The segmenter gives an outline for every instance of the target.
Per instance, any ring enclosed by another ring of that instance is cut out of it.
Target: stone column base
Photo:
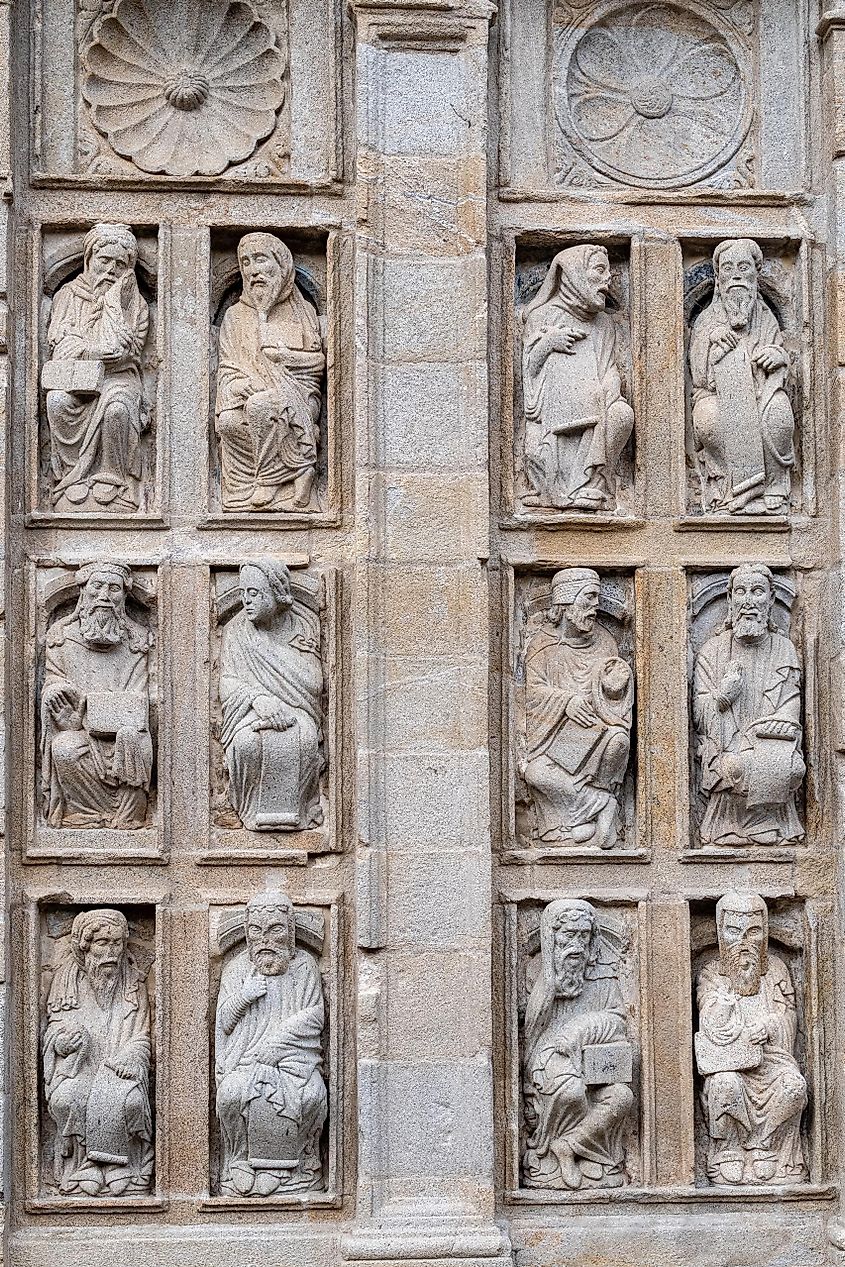
[[[360,1226],[341,1240],[341,1261],[349,1267],[371,1267],[376,1263],[384,1267],[470,1267],[513,1267],[511,1247],[506,1233],[495,1224],[468,1215],[463,1217],[452,1214],[420,1219],[418,1212],[381,1212],[378,1224]]]

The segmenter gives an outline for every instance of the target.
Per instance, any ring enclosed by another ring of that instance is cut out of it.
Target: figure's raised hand
[[[710,334],[711,354],[713,361],[718,362],[730,351],[736,348],[739,343],[739,337],[736,332],[726,325],[714,327]]]
[[[758,348],[752,357],[753,363],[767,373],[771,373],[788,365],[788,358],[786,352],[781,348],[775,345],[769,345]]]
[[[547,336],[549,347],[551,351],[567,354],[572,354],[576,343],[586,337],[584,332],[578,331],[570,327],[561,327],[551,330]]]
[[[598,723],[598,718],[591,704],[583,696],[573,696],[568,703],[565,710],[565,716],[586,729]]]
[[[250,1005],[266,995],[267,990],[265,978],[257,975],[247,978],[243,985],[241,993],[246,1001]]]
[[[743,680],[743,673],[742,666],[734,662],[730,662],[719,684],[719,693],[723,700],[729,703],[734,703],[738,698],[742,688]]]

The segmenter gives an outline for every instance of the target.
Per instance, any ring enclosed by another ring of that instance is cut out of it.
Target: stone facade
[[[845,8],[799,0],[22,0],[0,4],[0,53],[12,91],[0,104],[3,475],[3,938],[0,942],[4,1256],[16,1267],[197,1267],[670,1267],[832,1267],[845,1262],[843,936],[842,402],[845,367]]]

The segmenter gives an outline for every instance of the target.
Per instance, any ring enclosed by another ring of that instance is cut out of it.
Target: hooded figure
[[[52,362],[50,373],[57,374],[55,362],[92,361],[102,364],[100,387],[83,391],[47,389],[46,404],[51,446],[52,497],[57,509],[100,510],[105,507],[122,511],[138,509],[143,471],[141,437],[149,422],[149,410],[142,396],[141,361],[149,330],[149,309],[139,291],[134,270],[138,246],[133,232],[126,225],[100,224],[91,229],[83,241],[83,272],[58,290],[54,298],[47,336]]]
[[[323,376],[326,363],[318,315],[296,286],[293,257],[285,244],[271,233],[249,233],[239,241],[238,256],[243,282],[242,297],[225,312],[220,330],[216,409],[216,427],[221,453],[223,507],[228,511],[303,509],[310,503],[316,470]]]
[[[556,255],[537,296],[522,310],[523,338],[523,385],[526,425],[524,468],[532,492],[522,500],[527,504],[588,511],[614,510],[618,462],[633,429],[634,414],[622,396],[620,375],[616,360],[616,337],[613,322],[604,310],[611,279],[607,250],[594,244],[569,247]]]
[[[99,1196],[139,1195],[148,1192],[154,1158],[149,1079],[151,1060],[150,1008],[145,979],[128,950],[129,928],[124,914],[112,909],[95,909],[78,914],[73,921],[69,949],[52,976],[47,1002],[47,1023],[42,1042],[45,1092],[48,1110],[56,1128],[53,1153],[54,1179],[61,1194]]]
[[[605,960],[595,909],[586,901],[563,899],[550,902],[541,915],[541,969],[528,999],[525,1020],[523,1088],[528,1137],[522,1166],[528,1186],[549,1188],[614,1187],[627,1183],[622,1133],[634,1098],[627,1081],[600,1080],[590,1072],[587,1048],[628,1043],[626,1012],[618,981],[616,965]]]

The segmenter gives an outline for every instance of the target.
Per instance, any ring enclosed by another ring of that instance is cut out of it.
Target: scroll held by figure
[[[221,740],[228,774],[228,797],[244,828],[252,831],[301,830],[322,826],[321,775],[323,768],[323,673],[320,649],[319,595],[298,586],[298,598],[292,592],[291,574],[284,562],[259,558],[239,568],[240,611],[223,627],[220,661]]]
[[[323,1188],[320,1136],[328,1113],[326,1085],[322,1074],[324,1015],[324,1000],[318,963],[314,956],[296,944],[296,920],[290,899],[280,892],[261,892],[248,903],[245,918],[246,947],[225,965],[220,984],[216,1016],[216,1101],[221,1141],[220,1185],[223,1195],[255,1197]]]
[[[523,1157],[523,1175],[526,1186],[566,1190],[627,1185],[624,1130],[633,1108],[633,1049],[628,1032],[626,1010],[618,978],[618,959],[608,950],[594,906],[584,900],[560,899],[547,904],[541,917],[541,970],[528,998],[525,1020],[523,1072],[524,1113],[527,1136]]]
[[[154,1163],[153,1117],[149,1086],[152,1059],[150,1005],[145,975],[129,948],[129,926],[122,911],[106,908],[81,912],[74,918],[67,950],[53,972],[46,1004],[47,1018],[42,1040],[44,1088],[48,1112],[53,1124],[53,1181],[61,1195],[80,1197],[141,1196],[149,1191]]]
[[[569,247],[556,255],[537,295],[522,311],[523,339],[522,371],[525,417],[525,448],[523,467],[530,490],[522,499],[524,505],[582,512],[615,511],[620,458],[633,431],[634,412],[623,396],[614,323],[605,309],[612,278],[607,250],[594,244]]]
[[[142,507],[146,499],[143,436],[149,425],[151,409],[143,394],[142,362],[150,326],[149,308],[139,289],[135,272],[138,250],[135,234],[124,224],[96,224],[83,239],[83,273],[58,289],[52,305],[47,337],[50,358],[42,367],[41,384],[45,393],[50,445],[51,500],[56,511],[73,512],[130,513]]]
[[[795,462],[793,411],[786,390],[790,361],[775,313],[760,295],[758,279],[764,255],[756,242],[746,239],[723,241],[714,252],[715,293],[711,303],[695,320],[690,336],[689,357],[692,391],[692,424],[703,511],[730,514],[788,514],[790,503],[791,475]]]
[[[700,802],[704,807],[699,831],[702,844],[717,846],[778,846],[799,844],[804,835],[796,799],[806,770],[802,749],[801,702],[801,672],[796,649],[790,638],[777,631],[773,624],[774,582],[770,568],[759,564],[743,564],[731,573],[728,585],[728,611],[723,630],[707,639],[695,659],[693,683],[693,709]]]
[[[271,233],[257,232],[244,235],[237,249],[243,286],[241,298],[226,311],[220,331],[215,422],[220,452],[223,509],[230,512],[309,510],[315,493],[324,374],[327,363],[318,313],[297,286],[293,257],[287,246]]]
[[[634,677],[612,634],[597,621],[601,588],[599,574],[589,568],[566,568],[554,574],[550,604],[545,624],[530,637],[525,654],[525,748],[521,771],[533,803],[537,836],[542,842],[612,849],[619,843],[620,796],[629,760],[634,697]]]
[[[795,990],[787,963],[770,952],[767,903],[757,894],[729,892],[716,904],[718,954],[705,964],[698,975],[697,996],[700,1029],[695,1036],[695,1055],[701,1082],[701,1101],[706,1132],[707,1175],[712,1183],[723,1185],[795,1184],[808,1180],[801,1138],[801,1118],[808,1101],[806,1081],[795,1057],[798,1022]]]
[[[41,695],[41,782],[44,818],[50,827],[136,829],[146,825],[153,768],[153,744],[150,729],[150,678],[153,632],[127,614],[126,604],[133,587],[133,572],[122,564],[99,562],[84,566],[74,576],[80,592],[73,612],[53,622],[47,632],[44,683]]]

